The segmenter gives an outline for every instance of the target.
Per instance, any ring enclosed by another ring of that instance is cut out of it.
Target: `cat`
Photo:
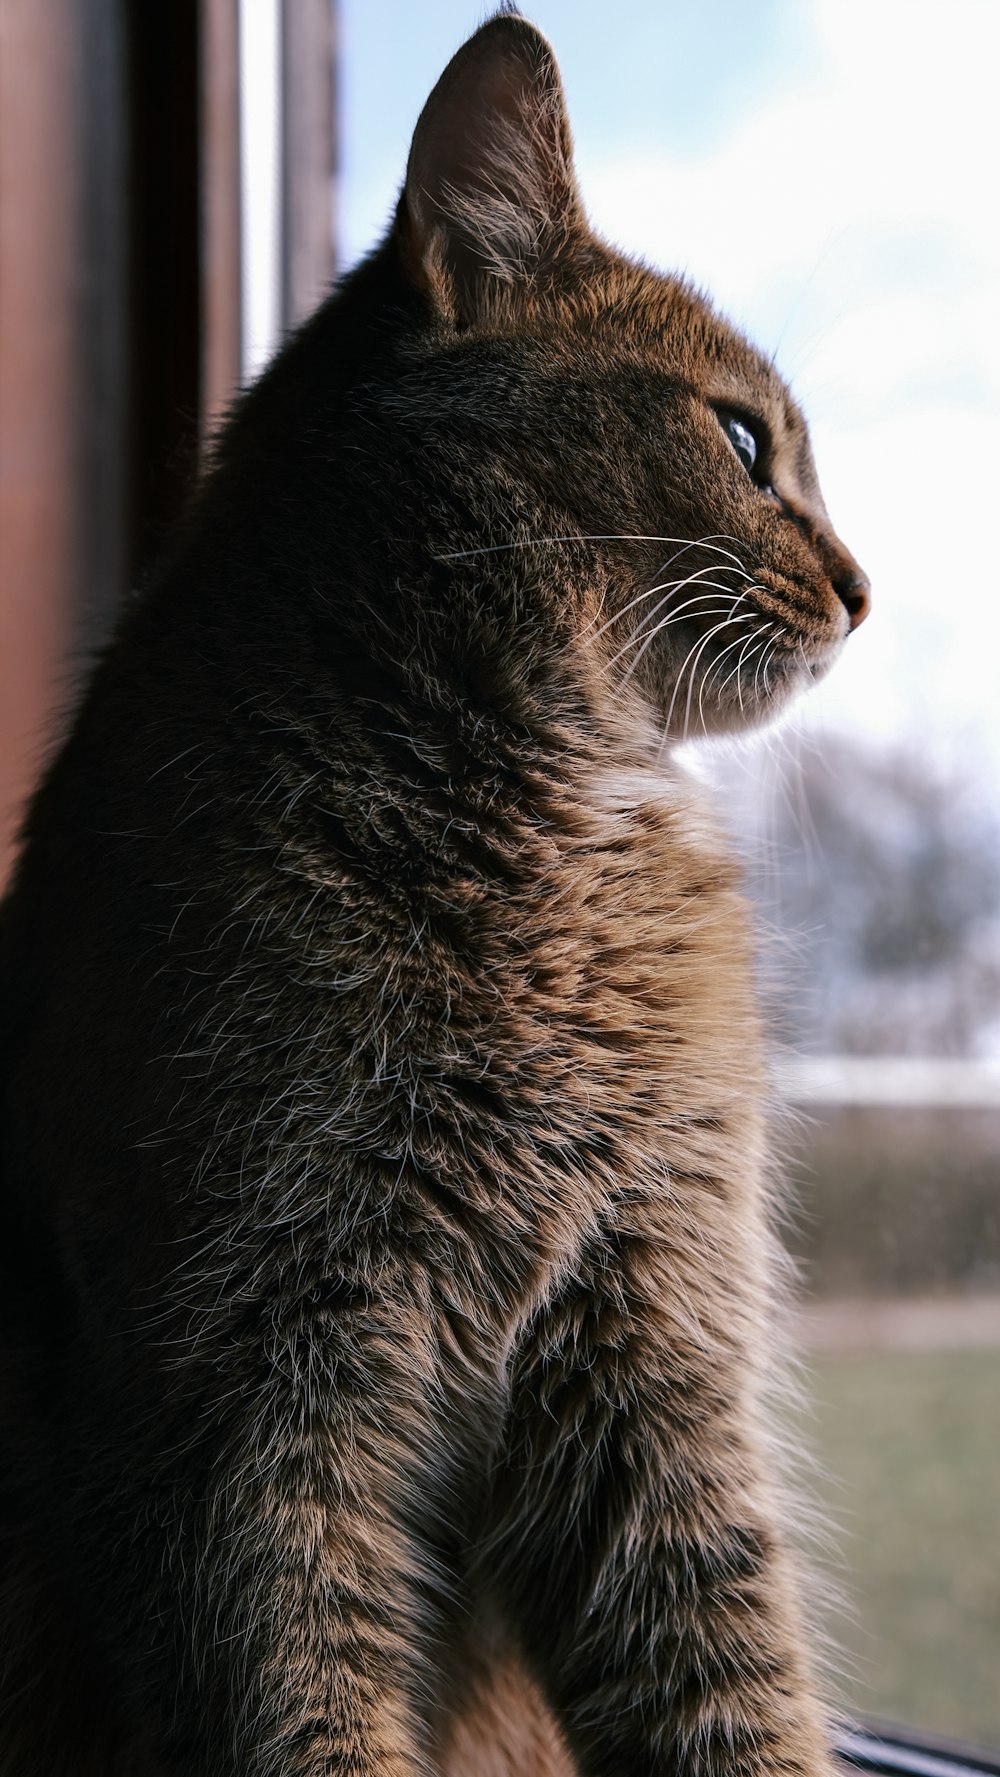
[[[868,608],[868,584],[826,517],[801,414],[772,365],[685,283],[630,262],[593,235],[577,192],[561,79],[546,39],[505,10],[458,51],[421,113],[392,229],[240,401],[166,555],[129,607],[33,805],[3,924],[2,1777],[410,1777],[579,1777],[828,1772],[832,1755],[765,1405],[780,1281],[765,1136],[769,1091],[737,868],[676,751],[684,737],[754,726],[827,670]]]

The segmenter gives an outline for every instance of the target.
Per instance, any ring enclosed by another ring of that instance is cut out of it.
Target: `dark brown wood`
[[[76,599],[79,516],[75,479],[79,387],[76,372],[75,294],[78,259],[79,178],[78,141],[78,40],[67,27],[64,0],[6,0],[0,12],[0,879],[8,873],[22,805],[44,756],[52,709],[60,702],[64,644]]]
[[[201,394],[201,423],[203,440],[209,436],[224,415],[240,384],[241,340],[239,32],[239,0],[201,0],[201,138],[202,142],[201,317],[202,339]]]
[[[7,875],[19,813],[49,745],[55,709],[69,706],[81,667],[108,633],[126,587],[141,577],[181,507],[197,473],[200,444],[219,422],[241,382],[239,0],[4,0],[0,13],[0,726],[0,885]],[[292,0],[283,8],[284,326],[294,325],[320,300],[333,275],[335,0]]]
[[[285,331],[301,323],[328,291],[334,274],[334,205],[337,168],[334,101],[335,61],[335,21],[333,0],[287,0],[282,10],[282,155],[283,171],[282,314]]]
[[[77,0],[73,11],[78,22],[80,93],[78,110],[81,176],[74,358],[79,387],[78,434],[75,468],[79,523],[79,580],[71,644],[80,666],[111,631],[129,581],[125,528],[128,483],[127,384],[129,360],[127,331],[128,297],[125,31],[122,0]]]

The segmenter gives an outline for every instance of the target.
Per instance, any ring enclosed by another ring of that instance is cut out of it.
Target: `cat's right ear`
[[[552,50],[538,29],[517,15],[502,14],[489,21],[459,50],[433,89],[416,126],[396,227],[407,273],[444,316],[457,324],[474,322],[498,284],[510,286],[535,280],[555,260],[571,233],[585,224],[572,166],[572,144],[561,81]]]

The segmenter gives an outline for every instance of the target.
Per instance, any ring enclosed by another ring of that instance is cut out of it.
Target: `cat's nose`
[[[849,628],[852,632],[863,622],[870,608],[870,582],[849,550],[843,545],[838,537],[824,526],[814,533],[815,546],[833,589],[846,610],[849,618]]]
[[[870,582],[854,562],[832,577],[834,589],[848,613],[850,630],[855,630],[864,620],[870,608]]]

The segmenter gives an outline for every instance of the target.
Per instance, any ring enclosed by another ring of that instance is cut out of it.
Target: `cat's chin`
[[[767,685],[757,699],[760,705],[759,720],[765,721],[800,695],[812,689],[827,676],[843,649],[844,638],[839,637],[814,652],[797,649],[769,660]]]
[[[731,684],[723,698],[703,690],[700,698],[696,689],[690,701],[678,709],[676,698],[666,715],[666,731],[671,741],[680,742],[737,734],[765,727],[787,711],[791,704],[825,678],[842,650],[843,641],[839,640],[813,656],[797,650],[770,659],[766,676],[758,674],[748,684]]]

